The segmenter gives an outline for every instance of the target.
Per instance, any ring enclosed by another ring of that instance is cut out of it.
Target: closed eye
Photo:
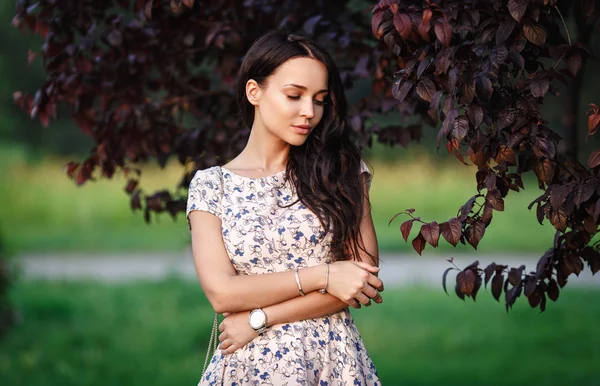
[[[327,103],[324,101],[316,100],[312,101],[317,105],[320,106],[322,106]],[[298,100],[302,97],[301,96],[297,96],[287,95],[288,98],[292,100]]]

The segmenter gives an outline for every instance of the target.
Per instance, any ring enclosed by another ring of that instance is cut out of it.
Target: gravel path
[[[20,266],[22,277],[26,279],[75,280],[86,279],[108,282],[119,282],[140,279],[160,280],[170,276],[196,280],[196,276],[191,255],[187,252],[168,254],[123,254],[119,255],[101,254],[71,255],[29,255],[19,256],[13,260]],[[424,285],[441,287],[441,280],[444,270],[451,266],[443,257],[430,257],[424,258],[400,255],[381,255],[381,276],[387,288],[398,287],[405,285]],[[478,259],[483,268],[492,261],[515,267],[525,264],[528,272],[536,269],[537,256],[511,256],[491,255],[479,256],[475,255],[461,256],[454,255],[454,262],[461,268]],[[569,285],[588,286],[600,286],[599,278],[593,276],[587,267],[578,277],[572,275],[569,281]],[[448,278],[451,284],[455,278],[451,273]]]

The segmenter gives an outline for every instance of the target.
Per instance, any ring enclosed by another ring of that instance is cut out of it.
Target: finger
[[[375,299],[379,294],[379,292],[374,288],[369,285],[368,285],[361,291],[369,298],[375,300]]]
[[[228,348],[221,352],[225,355],[228,355],[233,353],[237,349],[235,345],[231,344]]]
[[[226,340],[222,342],[219,347],[220,350],[223,351],[227,350],[228,348],[232,346],[233,342],[230,340]]]
[[[372,273],[376,273],[379,272],[380,268],[371,264],[359,261],[355,262],[354,263],[361,268],[366,270]]]
[[[358,303],[356,299],[352,298],[351,298],[347,300],[341,300],[349,306],[354,308],[359,309],[361,308],[360,303]]]
[[[226,312],[222,314],[224,317],[227,317],[231,315],[229,312]]]
[[[383,298],[382,297],[378,292],[376,296],[371,299],[377,303],[381,303],[383,302]]]
[[[222,332],[223,332],[225,328],[224,323],[225,322],[221,322],[219,325],[219,331]]]
[[[374,288],[378,289],[379,291],[383,291],[383,283],[381,279],[373,275],[369,275],[368,282],[368,284],[372,286]]]
[[[349,304],[350,306],[356,309],[360,309],[361,307],[360,303],[358,303],[355,299],[352,299],[351,303],[350,301]]]
[[[222,342],[226,340],[227,338],[227,334],[225,333],[223,333],[219,335],[219,341]]]
[[[371,305],[371,301],[365,294],[361,292],[356,296],[355,297],[356,300],[362,304],[366,306],[370,306]]]

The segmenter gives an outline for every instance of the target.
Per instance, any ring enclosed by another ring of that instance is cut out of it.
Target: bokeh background
[[[0,54],[0,257],[18,267],[8,296],[15,309],[16,324],[0,338],[0,385],[190,385],[198,381],[212,324],[212,312],[194,276],[190,252],[190,237],[184,217],[160,216],[147,225],[141,213],[133,213],[123,189],[126,179],[118,176],[109,181],[101,179],[78,188],[65,176],[65,163],[83,159],[93,144],[64,113],[46,129],[23,113],[12,101],[13,91],[34,92],[45,77],[39,59],[27,64],[28,50],[39,50],[40,38],[18,32],[11,24],[15,4],[8,0],[0,3],[0,36],[3,42]],[[558,300],[543,313],[530,308],[522,298],[510,313],[486,291],[480,291],[476,302],[460,300],[453,294],[446,296],[440,282],[449,257],[480,262],[522,261],[529,269],[552,243],[554,232],[550,224],[540,225],[526,206],[541,194],[533,177],[525,180],[525,191],[508,194],[504,212],[497,212],[477,250],[460,244],[456,249],[441,241],[439,249],[428,247],[420,258],[401,237],[398,226],[407,218],[401,215],[389,224],[394,214],[412,207],[422,219],[444,221],[456,215],[458,208],[475,193],[475,166],[464,166],[444,152],[435,151],[436,128],[425,130],[423,140],[404,149],[375,145],[364,152],[375,173],[370,195],[383,263],[381,268],[405,272],[388,272],[383,304],[353,312],[384,385],[518,385],[534,382],[549,385],[600,385],[599,283],[573,278]],[[143,165],[142,187],[148,191],[177,185],[182,166],[172,161],[163,170],[154,164]],[[600,103],[600,80],[597,60],[586,69],[580,119],[581,133],[585,133],[585,113],[588,103]],[[543,107],[550,127],[561,130],[563,109],[559,97]],[[167,268],[149,273],[143,261],[175,262],[185,270],[183,275]],[[580,159],[585,159],[600,143],[582,134]],[[129,273],[122,272],[125,262],[132,262]],[[80,266],[93,267],[78,272]],[[425,276],[435,279],[419,281]]]

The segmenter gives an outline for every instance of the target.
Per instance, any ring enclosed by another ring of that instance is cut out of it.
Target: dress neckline
[[[276,173],[264,176],[257,177],[253,177],[245,176],[238,174],[225,167],[221,166],[220,167],[221,169],[234,176],[245,179],[250,180],[259,180],[266,179],[278,176],[282,174],[285,174],[286,170],[286,169],[283,170]]]

